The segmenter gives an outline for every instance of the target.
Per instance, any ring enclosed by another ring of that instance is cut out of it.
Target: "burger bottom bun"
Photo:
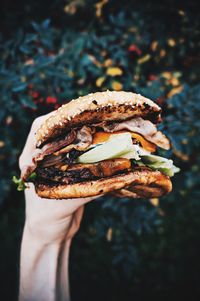
[[[165,175],[158,171],[154,171],[148,168],[136,168],[138,169],[121,174],[117,175],[107,178],[103,178],[96,180],[64,185],[57,185],[51,186],[47,184],[42,184],[40,183],[36,184],[36,191],[39,196],[43,198],[58,199],[74,198],[87,197],[105,194],[112,192],[114,192],[123,197],[125,196],[137,198],[146,198],[159,197],[164,195],[168,193],[172,190],[172,184],[169,177]],[[126,193],[127,190],[130,193]]]

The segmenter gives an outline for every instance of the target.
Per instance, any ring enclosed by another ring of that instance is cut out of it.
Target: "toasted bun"
[[[81,126],[85,124],[90,124],[100,122],[104,120],[125,120],[134,117],[141,117],[156,122],[160,119],[161,108],[152,101],[138,94],[127,92],[105,91],[107,92],[98,92],[81,97],[73,100],[56,110],[54,114],[45,121],[36,133],[36,139],[38,147],[50,139],[58,136],[65,132],[68,128]]]
[[[103,178],[95,181],[91,181],[78,183],[67,185],[50,186],[45,184],[36,184],[36,191],[39,196],[45,198],[61,199],[64,198],[74,198],[94,196],[111,192],[115,190],[119,190],[125,187],[131,188],[133,198],[134,197],[159,197],[170,192],[172,188],[171,182],[168,176],[165,175],[158,171],[153,171],[147,168],[137,168],[136,170],[108,178]]]

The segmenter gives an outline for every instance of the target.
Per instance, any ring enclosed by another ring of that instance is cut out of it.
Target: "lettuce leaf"
[[[16,178],[18,177],[14,176],[12,178],[13,183],[17,186],[17,190],[20,191],[21,191],[25,190],[26,186],[24,182],[21,178]]]
[[[104,143],[99,145],[99,144],[95,147],[86,152],[77,158],[77,162],[80,163],[93,163],[108,159],[117,158],[118,158],[127,153],[131,151],[132,145],[132,137],[130,133],[124,133],[122,134],[117,134],[112,136],[109,140]]]
[[[149,154],[150,155],[147,155],[141,156],[141,161],[147,166],[153,169],[158,170],[171,177],[175,175],[174,174],[179,172],[180,170],[179,168],[174,165],[172,160],[158,156]]]
[[[152,154],[139,147],[140,146],[136,146],[137,151],[139,158],[139,160],[135,158],[134,151],[132,151],[122,156],[123,157],[130,159],[133,159],[137,165],[138,164],[140,166],[145,166],[149,167],[154,170],[158,170],[167,175],[171,177],[175,175],[174,174],[179,172],[180,170],[179,168],[174,165],[172,160],[162,157],[154,155],[150,155]]]
[[[131,135],[130,133],[114,135],[107,141],[101,144],[96,145],[91,149],[85,153],[78,157],[77,162],[82,163],[93,163],[108,159],[115,158],[125,158],[134,160],[137,164],[141,166],[145,166],[149,167],[154,170],[158,170],[167,175],[171,177],[176,173],[180,171],[180,169],[174,165],[172,160],[160,156],[154,155],[144,149],[138,145],[134,144],[133,146]]]
[[[15,176],[12,177],[12,181],[16,186],[18,191],[24,191],[27,187],[26,183],[20,178],[18,178]],[[36,177],[36,173],[34,172],[32,173],[30,173],[32,174],[28,177],[27,182],[34,182],[34,181]]]
[[[138,145],[134,145],[132,144],[131,150],[128,152],[122,155],[121,157],[129,159],[133,159],[137,161],[141,160],[141,156],[146,155],[150,155],[150,152],[147,151],[142,148]]]

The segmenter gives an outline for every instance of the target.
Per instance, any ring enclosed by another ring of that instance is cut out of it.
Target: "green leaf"
[[[12,91],[15,92],[19,92],[25,90],[27,86],[27,83],[20,83],[18,84],[12,88]]]
[[[147,166],[155,170],[158,170],[171,177],[175,175],[174,174],[179,172],[180,170],[179,168],[174,165],[172,160],[158,156],[149,154],[150,155],[147,155],[141,156],[141,161]]]
[[[42,22],[42,26],[44,29],[48,29],[51,21],[50,19],[47,19]]]
[[[33,21],[32,20],[31,24],[35,31],[40,32],[40,25]]]
[[[20,191],[21,191],[25,190],[26,186],[24,182],[21,178],[16,178],[18,177],[14,176],[12,178],[13,183],[17,186],[17,190]]]
[[[31,49],[26,45],[21,45],[20,48],[19,48],[22,53],[26,54],[30,54],[31,53]]]
[[[31,181],[36,179],[36,175],[37,176],[35,172],[31,173],[31,174],[28,178],[28,180],[32,180]]]
[[[24,97],[20,98],[20,101],[23,106],[33,109],[36,109],[37,107],[36,105],[29,96],[22,96]]]

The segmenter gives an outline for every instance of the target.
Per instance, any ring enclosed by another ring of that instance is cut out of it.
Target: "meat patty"
[[[130,170],[131,166],[130,160],[122,158],[112,159],[103,161],[93,164],[74,164],[68,167],[66,166],[66,171],[64,171],[65,168],[59,167],[55,168],[55,167],[38,168],[36,172],[37,172],[37,178],[43,182],[47,181],[48,182],[53,182],[62,183],[66,184],[79,182],[101,178],[108,177],[118,174],[123,171]]]
[[[75,183],[68,185],[59,184],[55,185],[51,185],[44,183],[40,183],[36,184],[36,190],[37,194],[41,197],[48,198],[55,198],[59,199],[66,198],[75,198],[93,196],[109,193],[115,190],[119,190],[128,187],[132,186],[133,196],[142,197],[154,197],[154,189],[156,192],[156,197],[159,197],[170,192],[172,189],[172,184],[169,177],[163,174],[159,171],[155,171],[145,168],[138,167],[133,170],[115,175],[111,177],[105,178],[79,183]],[[151,189],[146,190],[142,193],[144,187],[150,187]],[[140,190],[137,189],[140,185]],[[135,192],[134,187],[137,187]]]

